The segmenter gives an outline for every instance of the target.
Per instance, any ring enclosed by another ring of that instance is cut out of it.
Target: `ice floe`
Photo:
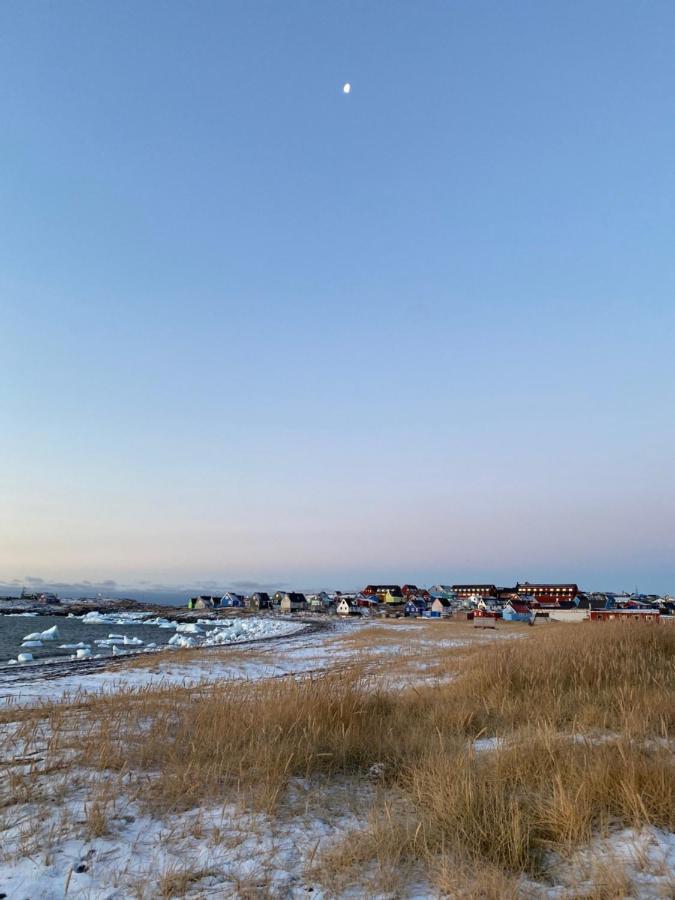
[[[25,636],[23,639],[24,643],[31,641],[48,641],[56,639],[59,637],[59,633],[58,626],[55,625],[41,632],[35,632]]]

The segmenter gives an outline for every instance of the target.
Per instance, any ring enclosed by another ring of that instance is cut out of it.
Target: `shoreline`
[[[122,656],[103,656],[99,658],[92,657],[78,660],[56,656],[23,664],[19,667],[0,662],[0,670],[5,678],[11,673],[13,681],[28,681],[51,680],[74,675],[85,677],[96,672],[123,669],[130,659],[164,655],[168,657],[178,648],[172,648],[169,644],[154,648],[129,651]],[[334,623],[324,616],[321,620],[304,617],[292,618],[269,615],[264,618],[280,618],[284,621],[297,622],[298,628],[292,632],[251,638],[226,644],[202,646],[192,648],[201,655],[209,652],[221,651],[228,647],[242,647],[264,644],[297,638],[334,630]],[[231,618],[232,616],[213,616],[211,618]]]
[[[175,606],[139,601],[132,598],[87,598],[72,600],[63,600],[58,604],[44,604],[17,598],[0,597],[0,616],[38,615],[47,617],[64,618],[70,615],[81,616],[94,612],[104,614],[130,612],[144,613],[178,622],[192,622],[199,618],[214,621],[236,617],[258,616],[278,612],[274,610],[257,610],[244,607],[226,607],[218,609],[189,609],[185,606]]]

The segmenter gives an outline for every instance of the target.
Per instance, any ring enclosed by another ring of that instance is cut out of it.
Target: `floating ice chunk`
[[[22,642],[22,647],[27,648],[41,648],[43,645],[41,640],[37,639],[24,639],[23,644]]]
[[[124,640],[125,636],[121,634],[111,633],[109,633],[108,636],[109,639],[119,639]]]
[[[90,648],[86,647],[87,648],[78,648],[76,652],[76,659],[85,659],[91,657],[92,653]]]
[[[195,643],[194,639],[188,636],[180,634],[175,634],[168,642],[169,645],[181,647],[186,648],[194,647]]]
[[[138,624],[144,624],[144,620],[150,615],[146,612],[133,612],[103,613],[92,611],[79,618],[85,624],[133,625]]]
[[[24,642],[33,641],[49,641],[59,637],[58,626],[53,626],[53,627],[42,632],[38,632],[32,633],[24,637]]]
[[[89,645],[83,642],[76,643],[66,644],[59,645],[59,649],[65,649],[74,650],[83,649],[89,646]]]
[[[132,637],[124,636],[123,641],[124,645],[129,645],[138,646],[143,645],[144,641],[137,637]]]
[[[32,653],[28,652],[29,653],[19,653],[17,659],[18,663],[24,663],[33,661],[33,657]]]
[[[204,634],[203,630],[198,624],[194,623],[179,623],[176,628],[177,633],[188,634]]]
[[[59,633],[58,626],[54,625],[54,626],[42,632],[41,637],[42,640],[53,640],[59,638]]]

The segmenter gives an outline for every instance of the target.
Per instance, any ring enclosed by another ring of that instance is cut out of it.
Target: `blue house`
[[[533,619],[534,611],[530,609],[528,605],[517,601],[513,601],[505,605],[502,611],[502,619],[505,621],[514,621],[529,622]]]

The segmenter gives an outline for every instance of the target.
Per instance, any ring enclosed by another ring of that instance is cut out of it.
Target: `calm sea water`
[[[57,657],[67,657],[76,652],[71,649],[60,649],[59,645],[84,642],[91,645],[92,654],[112,655],[112,647],[100,647],[94,644],[94,640],[107,639],[110,634],[126,635],[130,638],[137,637],[144,641],[144,646],[149,643],[164,645],[175,634],[175,630],[140,624],[92,624],[83,622],[80,617],[30,616],[20,616],[0,615],[0,664],[17,657],[24,637],[34,632],[42,632],[56,625],[59,631],[59,637],[55,640],[43,642],[43,648],[27,648],[22,652],[32,652],[35,661]],[[144,649],[140,647],[120,647],[120,649]]]

